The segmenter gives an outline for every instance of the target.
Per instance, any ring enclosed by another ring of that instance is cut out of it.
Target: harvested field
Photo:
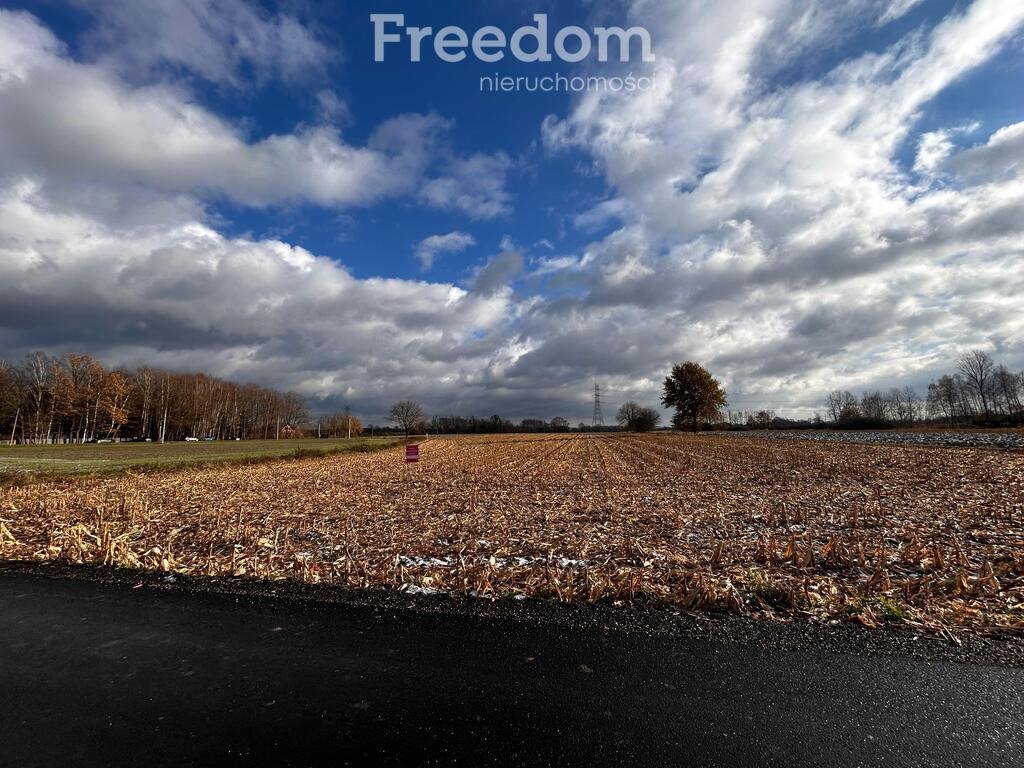
[[[1024,453],[980,449],[937,449],[656,434],[652,435],[552,435],[432,439],[422,444],[423,463],[405,466],[400,448],[375,453],[87,480],[63,480],[0,490],[0,554],[5,558],[93,562],[205,575],[234,575],[492,597],[523,595],[569,601],[656,602],[692,611],[706,609],[879,625],[895,623],[942,631],[952,629],[1024,631]]]

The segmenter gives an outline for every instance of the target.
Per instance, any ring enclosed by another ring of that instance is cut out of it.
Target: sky
[[[627,398],[655,406],[663,379],[674,362],[697,359],[723,382],[734,410],[770,409],[796,417],[823,411],[826,392],[911,385],[923,390],[967,349],[982,348],[1016,371],[1024,367],[1024,8],[1020,0],[746,0],[587,0],[580,2],[245,2],[241,0],[84,0],[24,3],[0,2],[0,357],[16,360],[31,350],[92,353],[111,366],[157,365],[296,390],[320,413],[344,406],[379,421],[395,399],[419,399],[430,413],[590,421],[594,382],[603,386],[606,421]],[[580,61],[441,61],[428,40],[417,63],[403,37],[375,61],[373,14],[404,14],[406,26],[516,29],[547,13],[550,39],[563,27],[640,27],[651,34],[653,62],[632,46],[627,63],[591,55]],[[578,92],[495,92],[481,87],[481,77],[649,77],[645,90],[595,86]]]

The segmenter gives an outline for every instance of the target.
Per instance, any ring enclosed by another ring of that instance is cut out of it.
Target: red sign
[[[419,461],[419,445],[406,445],[406,463],[415,463]]]

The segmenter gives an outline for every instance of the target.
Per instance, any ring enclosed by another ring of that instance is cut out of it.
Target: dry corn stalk
[[[400,450],[344,455],[279,464],[222,467],[85,481],[72,480],[0,489],[0,555],[6,558],[54,559],[206,575],[226,575],[498,597],[516,594],[570,601],[653,602],[694,610],[750,611],[877,624],[895,621],[937,629],[1020,629],[1024,622],[1024,454],[980,449],[937,449],[725,439],[717,436],[647,435],[494,436],[428,440],[420,465],[406,467]]]

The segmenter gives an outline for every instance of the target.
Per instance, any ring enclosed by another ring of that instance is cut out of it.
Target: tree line
[[[929,385],[925,396],[909,386],[864,392],[859,398],[847,390],[834,390],[826,397],[827,419],[819,413],[810,420],[780,419],[772,410],[725,412],[729,399],[720,382],[705,368],[692,360],[675,365],[664,381],[661,405],[673,410],[671,425],[674,429],[697,431],[703,428],[736,429],[872,428],[906,427],[927,423],[949,426],[1007,426],[1024,424],[1024,372],[1015,372],[996,362],[984,350],[973,350],[958,358],[955,372],[944,375]],[[525,420],[516,425],[497,416],[486,419],[454,417],[436,417],[427,422],[419,405],[405,400],[392,410],[391,420],[400,424],[408,422],[401,413],[407,405],[422,428],[437,433],[570,431],[567,420]],[[660,420],[660,412],[630,400],[619,408],[616,419],[619,429],[640,432],[655,430]],[[578,431],[594,429],[580,422]]]
[[[281,392],[254,384],[240,384],[201,373],[179,373],[145,366],[132,370],[107,370],[97,359],[85,354],[67,354],[58,358],[36,351],[16,365],[0,358],[0,434],[10,443],[81,443],[104,439],[168,441],[190,438],[231,439],[272,438],[299,434],[304,427],[308,429],[309,414],[301,397],[294,392]]]
[[[720,384],[702,365],[691,361],[676,365],[664,382],[662,405],[674,409],[672,428],[696,431],[704,427],[756,429],[783,428],[873,428],[906,427],[926,423],[948,426],[1010,426],[1024,424],[1024,372],[1015,372],[996,362],[985,350],[971,350],[957,359],[956,370],[930,383],[925,396],[909,386],[864,392],[859,398],[847,390],[834,390],[826,398],[828,421],[817,413],[812,420],[796,421],[778,418],[773,411],[739,412],[728,411],[728,421],[721,421],[729,399]],[[634,402],[628,405],[633,414],[642,410]],[[627,424],[620,411],[620,423]]]
[[[832,391],[827,398],[828,417],[833,423],[840,426],[909,426],[926,422],[939,423],[950,427],[1016,425],[1024,423],[1024,372],[1013,372],[1004,365],[996,363],[989,354],[981,350],[972,350],[957,360],[956,370],[930,383],[924,395],[911,387],[893,388],[883,392],[878,390],[863,393],[860,398],[845,390]]]
[[[525,419],[516,424],[497,415],[487,418],[452,416],[435,416],[428,419],[421,404],[410,400],[402,400],[392,405],[387,419],[396,426],[388,430],[408,435],[428,431],[433,434],[454,434],[564,432],[573,431],[567,419],[556,417],[549,422],[539,419]],[[720,407],[727,403],[725,392],[707,370],[692,361],[674,367],[670,376],[666,379],[662,404],[675,409],[673,427],[697,429],[704,421],[719,417]],[[589,426],[581,422],[576,427],[577,432],[621,430],[633,432],[646,432],[655,430],[662,416],[655,408],[642,405],[634,401],[627,401],[621,405],[616,415],[617,427]]]
[[[555,417],[549,421],[530,418],[515,422],[496,414],[489,417],[446,415],[436,415],[428,417],[421,403],[404,399],[393,404],[389,411],[388,420],[395,426],[375,427],[379,432],[388,433],[417,434],[427,432],[431,434],[493,434],[547,432],[569,432],[571,428],[570,424],[565,418]]]
[[[391,406],[388,419],[396,426],[383,428],[382,432],[394,432],[408,435],[423,432],[434,434],[495,434],[518,433],[556,433],[623,430],[641,432],[653,430],[662,417],[655,409],[641,406],[631,401],[623,404],[617,414],[617,427],[597,427],[580,422],[574,428],[566,418],[556,417],[549,421],[530,417],[515,423],[496,414],[487,418],[458,416],[454,415],[426,417],[423,407],[414,401],[400,401]]]
[[[363,434],[362,422],[347,410],[312,420],[300,395],[251,384],[240,384],[201,373],[179,373],[144,366],[133,370],[107,370],[97,359],[85,354],[67,354],[58,358],[36,351],[16,365],[0,358],[0,438],[11,443],[82,443],[103,439],[169,441],[189,438],[242,439],[308,436],[345,437]],[[875,428],[932,422],[948,426],[1024,424],[1024,372],[1012,372],[979,349],[960,357],[955,371],[932,382],[923,396],[911,386],[864,392],[859,398],[847,390],[833,390],[826,398],[826,419],[818,413],[811,422],[778,419],[772,411],[742,412],[722,412],[728,404],[726,393],[709,371],[693,361],[676,365],[665,380],[661,405],[673,409],[672,428],[696,431],[702,428]],[[376,432],[458,434],[570,431],[574,429],[565,418],[510,420],[499,417],[426,416],[422,406],[412,401],[401,401],[393,405],[388,419],[394,427],[371,427]],[[658,410],[629,400],[620,407],[616,416],[617,427],[593,427],[580,422],[577,431],[617,429],[639,432],[654,430],[661,420]]]
[[[571,426],[567,419],[558,417],[548,420],[529,418],[515,422],[496,414],[489,417],[461,416],[454,415],[440,416],[433,416],[425,422],[427,430],[434,434],[491,434],[537,432],[570,432]]]

